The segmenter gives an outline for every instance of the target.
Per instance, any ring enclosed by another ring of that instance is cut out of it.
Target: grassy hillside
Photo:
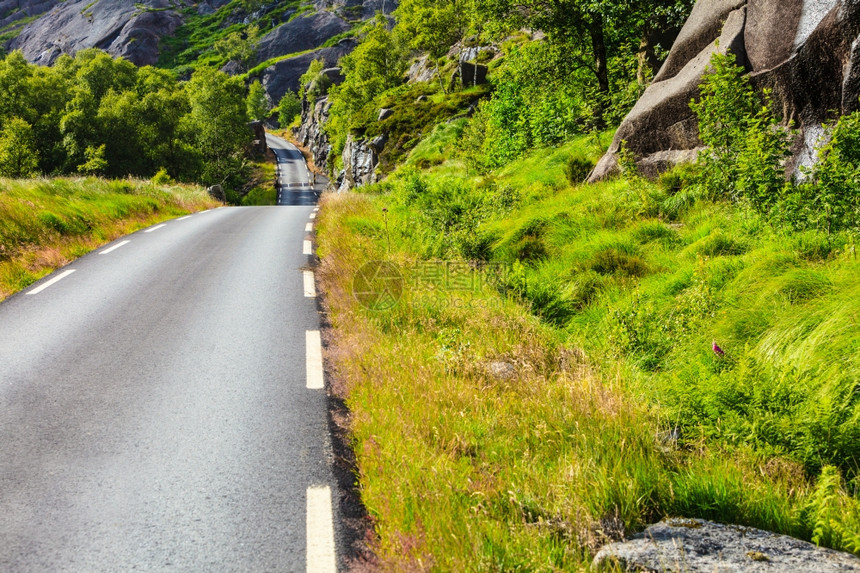
[[[489,175],[478,178],[450,159],[426,173],[403,168],[385,184],[325,198],[319,229],[321,272],[335,332],[328,354],[340,392],[349,406],[363,500],[375,523],[380,560],[394,570],[481,571],[516,570],[581,570],[599,545],[665,516],[699,517],[760,527],[855,552],[860,551],[860,506],[856,499],[860,413],[856,390],[860,374],[860,268],[849,235],[780,231],[751,209],[725,201],[679,195],[670,178],[663,187],[634,178],[583,186],[573,166],[596,159],[609,138],[588,136],[551,150],[538,150]],[[394,262],[403,273],[402,298],[389,310],[365,293],[395,284],[361,267],[374,259]],[[407,163],[443,155],[451,140],[441,128]],[[467,261],[489,261],[484,268]]]
[[[113,239],[163,220],[220,205],[200,187],[183,185],[159,185],[137,180],[112,181],[94,178],[78,179],[57,178],[28,180],[0,179],[0,300],[26,287],[53,270]]]

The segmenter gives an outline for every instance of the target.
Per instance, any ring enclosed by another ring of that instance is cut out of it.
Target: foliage
[[[193,75],[187,86],[190,108],[190,112],[184,119],[184,131],[192,136],[203,161],[200,180],[206,185],[221,184],[233,188],[241,183],[245,173],[243,155],[244,147],[250,142],[251,134],[247,127],[246,105],[244,95],[244,86],[238,79],[229,77],[223,72],[202,68]]]
[[[27,122],[14,116],[6,122],[0,134],[0,176],[18,178],[31,176],[37,172],[38,164],[38,154],[32,128]]]
[[[263,120],[267,118],[269,114],[269,105],[268,98],[264,89],[259,81],[255,80],[249,87],[246,102],[247,115],[250,120]]]
[[[186,181],[227,181],[241,177],[241,152],[250,135],[247,127],[243,87],[219,72],[205,71],[186,84],[179,82],[171,72],[148,67],[138,68],[123,59],[114,59],[101,50],[81,50],[74,58],[62,55],[51,68],[28,64],[20,52],[13,52],[0,61],[0,125],[4,126],[3,142],[16,138],[17,161],[27,157],[28,164],[3,171],[9,175],[25,176],[35,173],[87,173],[118,177],[132,176],[150,177],[163,167],[171,177]],[[234,158],[229,166],[223,162],[227,155]],[[39,153],[22,153],[28,149]]]
[[[330,89],[330,98],[332,102],[329,119],[325,127],[332,141],[334,154],[340,153],[345,143],[347,133],[353,123],[355,115],[359,112],[377,96],[401,83],[405,65],[400,49],[388,29],[387,21],[382,14],[378,14],[359,45],[348,55],[342,58],[340,62],[345,79],[343,83]]]
[[[216,41],[213,46],[215,51],[222,58],[227,61],[236,62],[244,72],[247,70],[249,65],[256,55],[256,48],[259,35],[259,28],[252,25],[241,31],[234,31]]]
[[[819,160],[814,167],[804,169],[805,180],[795,182],[786,180],[784,161],[790,154],[789,144],[790,134],[780,123],[771,110],[772,104],[766,91],[763,103],[745,75],[742,67],[735,65],[733,55],[715,55],[703,81],[701,100],[690,105],[699,118],[700,138],[709,147],[700,157],[701,169],[698,175],[698,186],[702,193],[711,195],[724,193],[736,201],[743,201],[770,219],[775,225],[797,229],[814,228],[824,231],[828,235],[847,230],[857,233],[860,228],[860,194],[857,190],[860,179],[860,113],[844,115],[830,130],[828,140],[819,150]]]
[[[310,63],[307,70],[299,79],[299,87],[298,99],[300,100],[306,97],[311,101],[327,93],[330,84],[327,77],[322,72],[324,68],[324,61],[315,57]]]
[[[281,99],[277,107],[278,115],[278,120],[281,127],[289,126],[302,111],[302,103],[298,96],[293,92],[288,90]]]
[[[840,118],[829,134],[829,142],[819,150],[819,160],[814,169],[809,184],[801,185],[799,197],[792,197],[796,202],[791,206],[795,209],[800,208],[808,214],[806,218],[811,225],[830,234],[842,230],[851,230],[855,236],[860,236],[860,158],[860,113],[855,112]]]
[[[759,527],[858,552],[860,505],[853,496],[860,456],[856,378],[860,368],[856,316],[860,299],[857,262],[848,254],[832,251],[813,261],[809,245],[827,243],[824,233],[780,236],[746,205],[700,197],[672,222],[642,212],[641,199],[624,179],[594,185],[569,185],[564,170],[570,156],[596,157],[588,137],[581,136],[555,150],[536,150],[485,177],[470,176],[462,165],[450,160],[425,172],[405,171],[361,195],[339,194],[325,199],[319,222],[322,283],[328,295],[334,329],[332,356],[346,383],[341,391],[350,406],[363,500],[375,518],[379,558],[394,571],[431,564],[440,570],[507,569],[567,571],[587,568],[609,525],[629,533],[666,515],[683,515]],[[388,257],[402,266],[406,279],[400,304],[386,313],[359,308],[350,290],[351,279],[364,262]],[[502,265],[505,277],[465,291],[444,284],[444,275],[422,270],[441,258],[471,269]],[[513,366],[511,378],[496,375],[490,365],[500,362]],[[650,182],[639,180],[646,196],[660,191]],[[390,250],[384,229],[382,208],[390,230]],[[726,351],[721,357],[712,350],[714,340]]]
[[[783,162],[789,155],[789,135],[771,110],[772,105],[766,92],[766,101],[762,103],[741,66],[736,65],[734,53],[716,54],[712,57],[710,67],[703,78],[700,101],[691,103],[691,107],[698,117],[700,138],[708,148],[702,155],[704,185],[709,189],[724,193],[736,200],[746,200],[763,213],[770,212],[786,185]]]

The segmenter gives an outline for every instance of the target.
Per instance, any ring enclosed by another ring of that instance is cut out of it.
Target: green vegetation
[[[267,118],[269,114],[269,103],[264,89],[259,81],[254,81],[249,88],[246,100],[247,117],[252,120],[263,120]]]
[[[319,225],[322,281],[328,295],[336,338],[329,353],[349,406],[363,499],[376,524],[378,554],[391,569],[458,570],[577,570],[587,565],[599,544],[665,516],[680,515],[756,526],[855,552],[860,551],[860,505],[853,494],[859,468],[860,407],[854,389],[860,376],[860,339],[857,322],[860,267],[850,248],[850,235],[811,228],[801,233],[777,226],[745,203],[715,195],[673,205],[683,172],[656,184],[633,177],[595,185],[570,185],[569,165],[596,161],[609,138],[583,135],[555,149],[540,149],[485,176],[470,174],[462,160],[448,160],[422,173],[408,167],[361,193],[327,197]],[[392,310],[368,311],[351,295],[356,271],[370,260],[394,260],[406,274],[403,298]],[[434,260],[462,261],[458,271],[474,279],[469,260],[501,265],[502,273],[456,286]],[[452,155],[455,126],[442,126],[413,151],[412,165],[431,152]],[[510,364],[514,375],[495,372],[493,362]],[[726,354],[713,352],[714,341]]]
[[[28,64],[20,52],[13,52],[0,61],[0,176],[19,177],[39,173],[52,175],[82,173],[112,177],[150,177],[163,167],[173,179],[238,187],[245,176],[243,157],[251,137],[247,124],[244,84],[215,70],[201,69],[187,82],[179,83],[172,73],[150,67],[138,68],[123,59],[113,59],[101,50],[82,50],[73,58],[64,55],[50,68]]]
[[[162,38],[157,67],[173,69],[181,75],[189,74],[200,67],[219,68],[230,61],[236,61],[245,71],[251,65],[257,40],[282,22],[287,14],[295,12],[300,4],[299,0],[280,2],[233,0],[210,14],[200,14],[195,6],[184,9],[184,24],[178,28],[173,36]],[[249,27],[241,23],[247,17],[268,5],[272,8],[265,11],[265,15]]]
[[[137,180],[110,181],[96,178],[78,179],[57,178],[26,180],[0,179],[0,300],[26,287],[53,270],[109,241],[160,221],[199,210],[216,207],[218,203],[210,198],[203,189],[195,186],[158,184]]]

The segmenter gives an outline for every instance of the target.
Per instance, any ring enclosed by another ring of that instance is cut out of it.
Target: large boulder
[[[376,182],[377,178],[375,170],[379,162],[378,152],[369,142],[355,139],[352,135],[348,135],[342,155],[344,168],[340,178],[340,185],[338,191],[342,192]]]
[[[642,97],[622,123],[608,152],[601,160],[591,176],[592,182],[617,172],[617,155],[623,140],[637,157],[641,168],[646,175],[653,175],[677,162],[690,159],[701,145],[696,118],[688,103],[699,96],[699,85],[713,53],[730,51],[737,56],[737,61],[749,71],[756,88],[771,88],[778,112],[798,129],[790,170],[812,162],[821,133],[821,124],[858,108],[860,93],[860,4],[853,0],[698,0],[667,59]]]
[[[179,6],[169,0],[144,0],[138,3],[109,0],[80,0],[59,3],[47,14],[24,27],[19,35],[9,43],[9,49],[19,49],[30,62],[49,66],[62,54],[73,55],[82,49],[94,47],[102,49],[114,56],[121,56],[138,65],[154,65],[158,58],[158,44],[161,37],[171,35],[182,22],[182,17],[178,12]]]
[[[331,105],[326,96],[315,101],[310,101],[305,98],[302,103],[302,110],[301,123],[295,134],[299,143],[311,152],[315,166],[325,169],[331,148],[327,134],[323,127],[328,118]]]
[[[320,46],[329,39],[351,29],[351,25],[341,18],[329,12],[318,12],[298,17],[276,28],[264,36],[259,42],[257,48],[257,57],[259,62],[263,62],[271,58],[287,54],[305,51]]]
[[[594,564],[598,570],[653,571],[682,571],[690,573],[734,572],[763,573],[838,573],[860,572],[860,559],[852,555],[820,547],[794,538],[749,527],[719,524],[699,519],[685,519],[673,518],[651,526],[628,541],[611,543],[603,547],[595,557]]]

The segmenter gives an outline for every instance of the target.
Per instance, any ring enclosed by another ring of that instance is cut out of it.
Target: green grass
[[[199,14],[195,8],[185,8],[184,13],[185,17],[184,24],[177,29],[174,35],[161,39],[158,67],[192,71],[201,66],[222,66],[227,62],[215,52],[214,45],[232,32],[242,31],[248,26],[237,23],[230,23],[229,18],[238,14],[244,14],[245,10],[242,0],[234,0],[211,14]],[[298,9],[301,5],[301,0],[295,0],[281,3],[258,22],[260,38],[279,24],[285,12]]]
[[[606,141],[585,136],[557,149],[539,150],[487,177],[470,176],[457,161],[445,161],[421,173],[409,168],[359,193],[326,196],[319,221],[321,275],[335,331],[328,358],[337,373],[335,390],[349,404],[362,498],[375,523],[379,558],[393,570],[473,571],[586,569],[597,547],[623,530],[631,532],[665,516],[698,517],[759,527],[855,552],[860,551],[860,505],[854,496],[860,467],[860,405],[856,391],[860,373],[860,269],[846,236],[782,233],[746,209],[723,202],[694,200],[669,211],[666,193],[648,182],[619,180],[593,185],[570,185],[564,170],[570,156],[596,158]],[[407,271],[403,299],[387,312],[365,310],[352,295],[353,277],[365,261],[391,259]],[[455,289],[421,265],[430,260],[476,260],[504,264],[502,278],[470,290]],[[433,163],[452,146],[451,127],[441,127],[413,150],[408,164]],[[494,376],[489,365],[497,360],[513,365],[513,378]],[[677,443],[663,438],[674,427],[681,432]],[[714,340],[726,351],[721,358],[711,350]]]
[[[115,238],[160,221],[217,205],[202,188],[184,185],[162,186],[136,180],[68,179],[51,179],[21,180],[0,179],[0,300],[26,287],[53,270]]]

